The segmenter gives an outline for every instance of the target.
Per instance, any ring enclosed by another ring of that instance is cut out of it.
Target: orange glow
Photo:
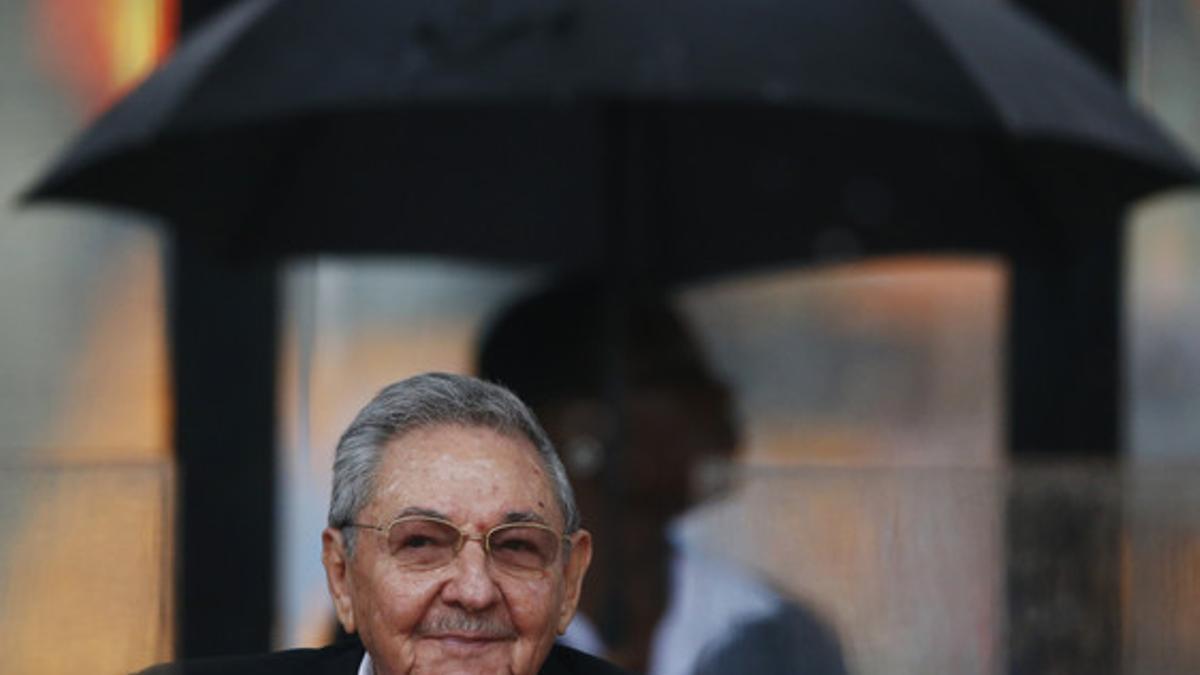
[[[146,235],[126,238],[123,253],[111,257],[92,281],[96,289],[89,305],[91,316],[77,352],[68,353],[70,386],[32,456],[33,466],[0,467],[0,516],[0,522],[0,668],[0,673],[74,674],[87,662],[87,672],[110,673],[130,672],[172,657],[173,496],[164,292],[157,238]]]
[[[94,280],[98,288],[97,309],[79,353],[75,355],[71,369],[72,383],[57,419],[47,433],[45,446],[53,448],[55,461],[91,463],[165,460],[170,457],[171,414],[172,406],[166,338],[165,291],[161,268],[161,255],[156,240],[146,237],[127,244],[127,250]]]
[[[726,285],[730,287],[758,287],[763,297],[803,295],[811,299],[811,311],[819,311],[822,320],[846,330],[877,332],[885,325],[887,334],[928,335],[933,324],[944,321],[991,330],[1004,305],[979,299],[1002,297],[1007,283],[1005,268],[1001,261],[984,257],[907,255],[876,258],[821,267],[804,267],[785,272],[771,272],[761,275],[747,275]]]
[[[0,608],[0,672],[72,675],[76,673],[126,673],[172,657],[172,477],[165,463],[128,463],[108,465],[0,469],[0,488],[21,500],[20,520],[0,527],[5,544],[0,560],[0,592],[6,600]]]
[[[40,56],[80,105],[89,115],[97,113],[151,71],[170,51],[176,36],[178,0],[41,0],[37,3],[35,16]]]

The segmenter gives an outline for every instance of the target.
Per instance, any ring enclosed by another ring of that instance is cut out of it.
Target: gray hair
[[[348,555],[353,555],[355,529],[347,527],[370,502],[375,490],[375,475],[386,445],[393,440],[413,431],[440,425],[456,425],[487,428],[508,436],[523,437],[531,442],[550,478],[550,482],[564,520],[566,534],[580,529],[580,517],[564,467],[547,435],[530,409],[506,388],[468,376],[443,373],[425,373],[391,384],[379,392],[359,413],[341,437],[336,450],[328,525],[343,530]]]

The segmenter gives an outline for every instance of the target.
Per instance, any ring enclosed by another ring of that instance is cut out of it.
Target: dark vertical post
[[[231,262],[214,256],[182,234],[176,236],[169,249],[168,268],[170,345],[175,403],[174,442],[180,477],[177,581],[177,656],[182,658],[227,653],[265,652],[270,646],[274,597],[275,457],[277,286],[275,265],[265,262]],[[228,2],[224,0],[180,0],[181,34]]]
[[[1121,346],[1122,230],[1115,213],[1109,221],[1093,223],[1086,238],[1080,238],[1059,251],[1019,251],[1011,257],[1008,335],[1008,448],[1016,460],[1067,457],[1114,458],[1120,453],[1124,416]]]
[[[1105,214],[1099,222],[1073,223],[1072,232],[1086,232],[1056,251],[1016,251],[1012,257],[1008,353],[1008,447],[1016,460],[1069,456],[1114,459],[1120,455],[1125,414],[1121,343],[1124,213]],[[1008,495],[1006,521],[1008,629],[1007,671],[1011,673],[1080,672],[1115,675],[1121,668],[1121,623],[1118,581],[1120,521],[1117,502],[1068,474],[1066,487],[1051,481],[1029,480],[1029,474],[1019,472]],[[1016,0],[1119,79],[1123,79],[1123,17],[1121,0]]]
[[[1009,333],[1008,447],[1017,459],[1068,454],[1110,458],[1119,455],[1122,440],[1124,412],[1120,340],[1121,328],[1123,213],[1113,213],[1103,222],[1086,223],[1075,229],[1089,234],[1070,243],[1064,255],[1049,258],[1036,251],[1018,253],[1012,260]],[[1016,0],[1119,80],[1124,80],[1123,12],[1121,0]]]

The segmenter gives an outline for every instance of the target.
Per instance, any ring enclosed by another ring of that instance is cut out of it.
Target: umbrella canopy
[[[1005,251],[1062,244],[1086,229],[1090,218],[1158,188],[1198,180],[1197,168],[1108,79],[1032,20],[1002,3],[956,0],[544,0],[385,2],[374,0],[245,0],[196,31],[167,64],[85,131],[26,197],[118,204],[164,216],[180,230],[238,254],[397,250],[575,267],[619,263],[656,277],[683,278],[837,252],[956,249]]]

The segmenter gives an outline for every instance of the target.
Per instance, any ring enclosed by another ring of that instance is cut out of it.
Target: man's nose
[[[447,603],[456,604],[468,610],[476,611],[488,608],[499,600],[499,591],[492,576],[483,542],[473,539],[466,542],[453,562],[451,568],[452,577],[443,588],[442,597]]]

